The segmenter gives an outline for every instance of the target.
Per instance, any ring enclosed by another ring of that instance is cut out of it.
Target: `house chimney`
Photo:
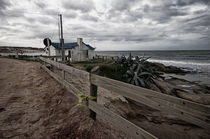
[[[79,50],[81,50],[83,39],[81,38],[77,38],[77,42],[79,46]]]

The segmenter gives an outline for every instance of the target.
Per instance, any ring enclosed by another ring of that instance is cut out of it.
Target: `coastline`
[[[157,51],[153,50],[151,51],[97,51],[96,54],[98,55],[115,56],[119,56],[119,57],[123,55],[127,57],[129,56],[129,53],[136,56],[141,56],[152,57],[147,61],[151,62],[155,62],[163,64],[166,66],[173,66],[181,68],[187,71],[191,71],[189,72],[191,73],[184,76],[179,76],[179,78],[180,78],[195,82],[199,82],[203,84],[210,85],[210,50],[172,50],[168,51],[158,50]]]

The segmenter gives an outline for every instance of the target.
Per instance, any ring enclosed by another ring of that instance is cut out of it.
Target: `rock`
[[[163,71],[163,73],[166,69],[165,65],[160,63],[151,63],[151,65],[155,67],[158,71]]]
[[[150,63],[150,64],[153,68],[154,66],[156,70],[159,71],[167,73],[178,73],[183,74],[188,72],[186,71],[185,71],[180,68],[173,66],[165,66],[164,64],[158,63]]]
[[[201,94],[189,93],[182,90],[176,90],[176,93],[178,97],[189,100],[195,102],[206,105],[210,105],[210,94]]]
[[[165,72],[168,73],[185,73],[187,72],[177,67],[173,66],[166,66]]]
[[[170,95],[174,95],[172,89],[173,91],[173,86],[169,84],[168,83],[163,81],[164,80],[158,79],[159,80],[155,79],[153,80],[155,84],[159,89],[162,93]]]

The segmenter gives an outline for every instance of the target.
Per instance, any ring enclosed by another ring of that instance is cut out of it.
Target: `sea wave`
[[[210,66],[210,63],[203,62],[205,63],[199,62],[186,61],[182,61],[168,60],[160,60],[154,59],[150,59],[147,61],[160,63],[167,64],[175,65],[174,64],[184,65],[188,64],[186,65],[195,65],[206,66]]]
[[[167,60],[151,59],[150,59],[147,61],[161,63],[167,66],[171,66],[170,65],[178,67],[185,69],[183,70],[191,71],[199,73],[210,73],[210,63],[197,61],[183,61]]]

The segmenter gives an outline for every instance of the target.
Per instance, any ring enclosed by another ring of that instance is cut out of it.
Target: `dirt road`
[[[94,122],[88,116],[88,109],[83,106],[77,106],[77,99],[71,93],[67,91],[44,71],[45,70],[40,69],[40,64],[36,62],[29,62],[4,58],[0,58],[0,138],[18,138],[22,139],[27,138],[37,138],[35,139],[44,138],[126,138],[126,135],[98,121]]]

